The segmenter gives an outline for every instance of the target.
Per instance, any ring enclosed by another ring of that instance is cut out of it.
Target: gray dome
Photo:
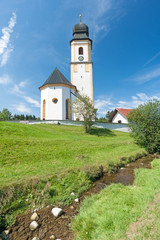
[[[73,36],[76,34],[85,34],[88,38],[89,36],[89,29],[87,25],[81,22],[80,23],[75,25],[73,28]]]
[[[87,25],[81,22],[81,14],[80,16],[80,20],[79,24],[74,25],[73,30],[73,38],[70,42],[71,45],[72,41],[77,40],[89,40],[91,43],[92,46],[92,41],[89,37],[89,29]]]

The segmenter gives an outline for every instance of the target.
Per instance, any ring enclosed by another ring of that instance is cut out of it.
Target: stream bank
[[[32,231],[28,228],[31,222],[30,218],[33,213],[24,214],[17,216],[16,223],[10,228],[9,237],[10,240],[31,240],[35,237],[37,237],[44,240],[51,239],[50,237],[54,235],[55,239],[59,239],[63,240],[70,239],[68,240],[74,239],[73,233],[70,229],[70,224],[75,215],[77,215],[80,207],[80,203],[82,203],[85,198],[90,195],[99,193],[103,188],[112,183],[121,183],[124,185],[128,185],[133,183],[134,179],[134,168],[151,168],[150,162],[157,156],[155,155],[149,155],[144,157],[143,157],[134,162],[128,163],[126,167],[121,167],[118,172],[114,173],[108,175],[106,174],[95,182],[93,187],[92,187],[87,191],[82,194],[79,198],[79,203],[73,202],[72,206],[63,206],[63,213],[59,218],[54,217],[51,211],[54,206],[49,206],[45,208],[37,210],[37,215],[38,213],[39,218],[38,222],[39,226],[35,231]]]

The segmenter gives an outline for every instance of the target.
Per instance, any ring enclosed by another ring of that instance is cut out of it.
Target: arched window
[[[79,49],[79,55],[83,55],[83,48],[81,46]]]
[[[43,120],[45,120],[46,110],[46,100],[43,100]]]
[[[70,119],[70,100],[68,99],[66,99],[66,119]]]

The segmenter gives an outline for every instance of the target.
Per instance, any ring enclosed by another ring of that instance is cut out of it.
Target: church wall
[[[91,77],[92,71],[92,64],[88,64],[90,63],[86,64],[78,64],[78,72],[73,72],[73,84],[76,85],[77,88],[80,93],[83,94],[87,95],[92,99],[93,99],[93,95],[92,82],[92,75]],[[87,67],[84,65],[88,65]],[[89,67],[89,71],[85,71],[88,70]]]
[[[60,87],[51,87],[49,88],[43,89],[41,92],[41,105],[43,105],[43,101],[45,98],[46,102],[46,115],[45,119],[48,120],[61,120],[62,118],[62,88]],[[58,102],[56,104],[52,102],[53,97],[58,99]],[[41,114],[41,120],[42,118],[42,112]],[[41,109],[43,109],[42,106]]]
[[[128,123],[127,117],[126,119],[122,114],[121,115],[118,111],[117,113],[114,117],[112,121],[112,123],[118,123],[118,121],[121,121],[121,123]]]
[[[70,95],[71,97],[70,93],[71,89],[70,88],[62,87],[62,99],[63,103],[62,108],[62,116],[63,120],[66,120],[66,99],[69,99],[69,103],[70,101]]]
[[[41,120],[43,120],[43,100],[46,100],[46,113],[45,120],[66,120],[66,99],[69,99],[70,101],[70,96],[72,100],[71,101],[72,103],[73,98],[74,98],[72,94],[70,94],[70,89],[74,94],[74,90],[67,87],[57,86],[55,87],[49,87],[42,90],[41,91]],[[55,98],[59,99],[58,100],[58,102],[56,104],[51,100]]]

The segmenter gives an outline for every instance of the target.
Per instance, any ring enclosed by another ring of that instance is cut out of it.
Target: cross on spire
[[[81,16],[81,14],[79,15],[80,19],[80,24],[81,22],[82,14]]]

